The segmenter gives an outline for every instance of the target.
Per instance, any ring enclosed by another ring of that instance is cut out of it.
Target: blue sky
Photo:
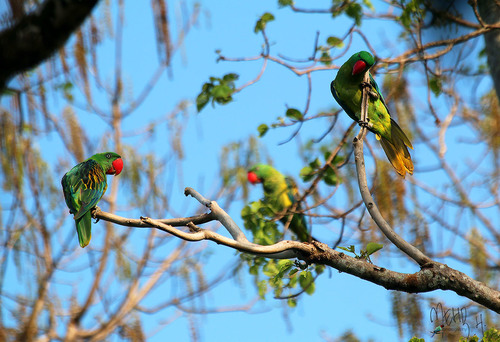
[[[297,77],[281,66],[270,63],[260,81],[235,95],[235,101],[225,106],[208,106],[197,115],[193,101],[209,77],[235,72],[240,75],[239,86],[256,77],[263,62],[216,62],[216,50],[229,57],[257,56],[261,51],[262,37],[253,33],[255,22],[264,12],[271,11],[277,19],[269,24],[267,31],[273,53],[300,59],[310,57],[316,32],[320,33],[319,44],[324,44],[328,36],[343,36],[353,22],[342,16],[332,20],[329,15],[301,15],[300,20],[287,9],[277,10],[277,1],[201,1],[200,23],[188,34],[180,52],[175,55],[172,62],[173,78],[162,77],[149,99],[125,123],[124,132],[132,131],[149,119],[160,117],[172,110],[180,99],[191,99],[189,121],[184,136],[185,159],[182,164],[182,179],[175,178],[171,201],[183,215],[190,215],[199,208],[193,199],[184,197],[183,188],[189,185],[207,196],[218,186],[221,147],[235,141],[244,141],[251,135],[256,135],[258,124],[273,122],[278,115],[284,115],[287,106],[303,109],[306,102],[307,78]],[[284,303],[268,295],[267,300],[259,302],[248,312],[230,312],[196,316],[194,322],[199,327],[201,341],[283,341],[322,341],[325,336],[335,338],[350,328],[364,341],[371,337],[374,341],[398,341],[398,335],[389,305],[390,292],[381,287],[331,269],[317,280],[316,291],[313,296],[303,295],[295,309],[283,309]],[[156,48],[150,6],[137,1],[126,2],[126,20],[123,64],[126,93],[136,95],[155,69]],[[280,145],[296,128],[271,129],[260,141],[278,169],[297,177],[303,164],[297,155],[297,145],[295,141]],[[229,280],[204,297],[206,309],[239,305],[252,301],[257,296],[250,277],[241,273],[241,281]],[[374,47],[383,57],[402,51],[406,47],[397,40],[398,33],[390,21],[363,20],[361,29],[371,40]],[[337,108],[328,87],[337,71],[314,72],[310,114]],[[151,337],[150,341],[188,341],[190,334],[189,319],[184,315]],[[210,243],[199,243],[208,244],[211,255],[206,264],[207,271],[220,272],[222,266],[238,260],[233,250]],[[91,114],[76,109],[81,122],[95,127],[90,136],[98,143],[107,128]],[[327,127],[327,120],[314,120],[303,125],[300,136],[302,140],[320,136]],[[141,317],[147,332],[156,330],[158,325],[177,313],[166,309],[159,314]],[[395,255],[392,260],[381,260],[382,265],[403,272],[417,272],[417,265],[407,263],[403,255]],[[105,44],[101,49],[101,68],[106,69],[111,83],[114,68],[112,44]],[[140,146],[145,151],[155,151],[160,155],[167,155],[169,138],[159,135],[155,146]],[[440,291],[432,293],[448,305],[461,305],[455,294]],[[329,242],[336,240],[339,222],[327,223],[329,231],[319,233]],[[49,137],[40,141],[46,157],[53,157],[49,152],[60,143]],[[244,203],[240,201],[232,204],[228,211],[239,225],[243,226],[239,214]],[[367,48],[356,36],[343,62],[353,52]],[[174,291],[163,286],[145,301],[152,302],[163,292]],[[411,156],[426,165],[425,156],[417,148]],[[253,188],[249,199],[256,200],[262,195],[260,188]],[[317,1],[311,7],[327,8],[331,2]],[[140,210],[117,213],[126,216],[140,216]],[[169,7],[172,19],[179,8],[176,2]],[[339,124],[345,128],[351,121],[343,114]],[[147,236],[144,230],[133,234],[139,240]],[[451,145],[459,133],[452,132],[449,137]],[[93,92],[97,103],[103,101],[98,92]],[[67,229],[72,229],[73,220],[67,219]],[[423,179],[433,179],[433,175],[417,175]],[[381,2],[375,2],[377,10],[386,5]],[[464,271],[463,265],[450,263]],[[375,139],[370,136],[370,142],[375,146]],[[126,141],[133,144],[134,137]]]

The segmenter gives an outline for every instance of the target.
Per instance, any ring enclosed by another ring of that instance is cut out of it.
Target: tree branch
[[[366,124],[362,124],[360,131],[353,141],[354,147],[355,163],[356,163],[358,182],[361,195],[366,207],[372,218],[383,233],[394,245],[422,266],[433,261],[419,250],[400,237],[385,220],[378,209],[372,196],[371,196],[367,182],[366,174],[363,151],[363,142],[366,132]],[[361,118],[360,122],[367,123],[369,98],[369,91],[368,87],[363,87],[361,110]],[[364,79],[365,83],[369,84],[369,72],[366,72]]]
[[[9,80],[15,75],[33,68],[51,56],[64,45],[71,35],[83,22],[90,14],[99,0],[74,1],[46,0],[33,12],[25,16],[12,26],[0,32],[0,72],[0,90],[4,88]]]
[[[97,208],[93,212],[93,217],[125,226],[141,228],[155,228],[173,235],[187,241],[196,241],[209,240],[239,251],[274,259],[284,259],[297,258],[310,264],[314,263],[326,265],[341,271],[382,286],[388,289],[416,293],[428,292],[440,289],[453,291],[500,314],[500,292],[490,288],[484,284],[469,277],[465,274],[450,268],[446,265],[433,261],[411,246],[414,250],[408,248],[404,239],[402,247],[398,246],[401,242],[396,239],[396,245],[421,265],[420,271],[410,274],[395,272],[349,256],[330,248],[326,244],[316,241],[309,243],[284,240],[268,246],[263,246],[249,242],[241,230],[227,213],[214,201],[208,200],[192,188],[185,188],[185,194],[191,196],[212,211],[209,213],[191,217],[168,219],[153,219],[145,217],[138,219],[126,218],[104,212]],[[195,226],[193,222],[204,223],[216,220],[222,223],[224,227],[230,231],[234,239],[228,238],[212,231]],[[191,232],[182,231],[173,225],[191,227]],[[367,204],[368,208],[376,208],[371,198],[372,205]],[[393,231],[389,226],[390,231],[400,239]],[[385,233],[384,228],[380,228]]]

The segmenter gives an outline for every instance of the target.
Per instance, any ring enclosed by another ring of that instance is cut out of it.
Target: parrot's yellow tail
[[[396,171],[403,177],[405,177],[406,173],[413,174],[414,166],[409,152],[407,147],[413,148],[412,144],[401,129],[394,120],[391,119],[391,141],[381,136],[380,142],[385,152],[387,157]]]

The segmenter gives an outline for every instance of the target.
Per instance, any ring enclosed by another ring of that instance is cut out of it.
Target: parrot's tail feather
[[[391,134],[393,142],[395,146],[398,145],[395,141],[401,142],[403,144],[412,149],[413,149],[413,147],[410,141],[403,131],[395,121],[391,118]]]
[[[82,217],[81,217],[75,220],[76,224],[76,228],[78,235],[79,243],[82,248],[86,247],[89,243],[91,239],[91,214],[89,209]]]
[[[392,138],[395,144],[384,138],[381,139],[380,142],[385,152],[387,157],[396,171],[403,177],[405,177],[406,173],[413,174],[414,167],[408,150],[406,146],[402,140]]]
[[[400,127],[392,118],[391,121],[391,139],[381,137],[380,142],[389,160],[396,171],[403,177],[405,177],[406,173],[413,174],[414,167],[407,147],[414,149],[413,148],[412,144]]]

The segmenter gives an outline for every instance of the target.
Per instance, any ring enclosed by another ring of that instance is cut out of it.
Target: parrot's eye
[[[107,153],[106,156],[107,159],[110,159],[111,158],[111,154],[109,153]]]

